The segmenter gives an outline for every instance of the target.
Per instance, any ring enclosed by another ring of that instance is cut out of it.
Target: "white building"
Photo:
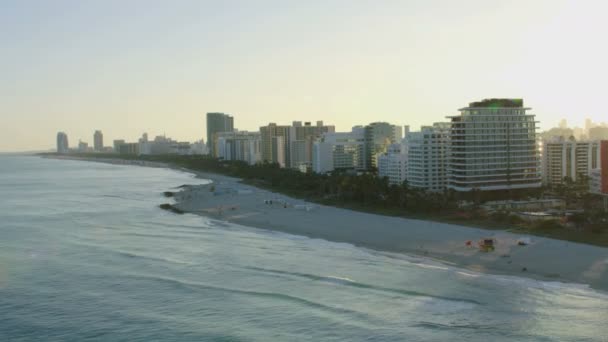
[[[251,165],[261,162],[261,135],[259,132],[234,131],[228,132],[216,133],[217,137],[217,146],[218,158],[225,160],[242,161],[246,162]]]
[[[593,169],[599,168],[600,156],[600,141],[577,141],[573,139],[566,140],[561,138],[543,142],[542,159],[542,176],[544,184],[556,186],[563,183],[565,178],[569,177],[572,181],[576,181],[581,176],[588,176]]]
[[[536,136],[536,123],[534,115],[525,113],[531,108],[524,108],[522,99],[487,99],[482,101],[471,103],[468,107],[460,109],[460,115],[448,117],[451,119],[449,174],[448,187],[456,191],[464,192],[476,189],[482,191],[539,188],[541,184],[540,164]]]
[[[399,144],[393,144],[388,147],[387,152],[382,154],[378,157],[378,175],[380,178],[387,177],[390,184],[394,184],[398,185],[403,183],[407,177],[407,164],[408,156],[403,145]]]
[[[204,141],[202,139],[191,144],[191,150],[190,154],[193,155],[205,155],[209,154],[208,148]]]
[[[165,136],[156,136],[154,140],[150,141],[148,137],[147,133],[144,133],[138,142],[138,155],[161,155],[168,154],[187,155],[191,154],[192,147],[189,142],[179,142]]]
[[[325,133],[313,144],[312,168],[315,173],[326,173],[331,172],[337,169],[361,171],[365,170],[365,132],[364,128],[360,126],[356,126],[349,132],[343,132]]]
[[[434,192],[441,192],[445,190],[447,186],[447,165],[449,157],[449,153],[448,155],[450,123],[436,123],[431,126],[423,126],[419,132],[411,132],[406,136],[407,170],[407,181],[410,186],[423,189]]]

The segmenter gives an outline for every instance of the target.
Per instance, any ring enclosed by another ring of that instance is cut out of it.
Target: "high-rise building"
[[[58,132],[57,135],[57,153],[63,154],[68,153],[69,149],[68,138],[67,134],[63,132]]]
[[[295,120],[291,126],[285,125],[280,126],[272,123],[266,126],[260,127],[261,138],[262,160],[280,164],[295,169],[310,168],[312,164],[312,155],[313,145],[316,139],[325,133],[330,133],[335,131],[334,126],[325,126],[322,121],[317,121],[315,126],[308,122],[303,123]],[[283,159],[283,163],[279,162],[278,158]],[[282,147],[283,151],[277,151]]]
[[[103,135],[101,131],[100,130],[96,130],[94,133],[94,150],[98,152],[99,152],[103,151]]]
[[[289,164],[289,152],[287,143],[290,139],[291,131],[291,126],[283,125],[280,126],[275,123],[270,123],[269,125],[260,127],[261,141],[261,158],[263,162],[277,163],[284,167]]]
[[[207,113],[207,145],[209,149],[209,152],[212,156],[217,157],[217,151],[215,145],[216,141],[215,134],[222,132],[229,132],[234,130],[234,121],[233,117],[227,114],[223,113]]]
[[[384,177],[388,178],[389,184],[394,184],[398,185],[403,183],[407,177],[407,166],[408,156],[404,147],[402,144],[393,144],[388,147],[387,151],[378,157],[378,177]]]
[[[404,127],[394,125],[384,122],[375,122],[365,126],[365,168],[369,170],[377,167],[377,157],[386,151],[389,145],[393,144],[400,143],[403,135],[402,128]]]
[[[487,99],[482,101],[470,103],[468,107],[460,109],[460,115],[451,116],[450,155],[448,166],[448,187],[456,191],[463,192],[470,191],[475,189],[483,191],[521,189],[539,188],[541,184],[539,153],[537,148],[535,115],[525,113],[531,108],[524,108],[522,99]]]
[[[600,159],[598,164],[598,168],[591,171],[590,176],[590,192],[595,194],[604,195],[608,200],[608,140],[604,140],[599,143],[600,147]],[[605,200],[605,205],[608,204]]]
[[[360,126],[356,126],[349,132],[344,132],[324,133],[316,141],[313,146],[312,170],[317,173],[326,173],[338,170],[365,171],[365,129]]]
[[[139,143],[123,143],[118,146],[119,148],[118,154],[129,155],[139,155]]]
[[[242,161],[246,162],[251,165],[261,162],[261,134],[258,132],[236,131],[217,133],[217,140],[218,158],[225,160]]]
[[[570,178],[572,181],[576,181],[582,176],[589,176],[592,169],[599,168],[600,150],[600,145],[599,141],[576,141],[574,138],[568,139],[559,138],[543,142],[542,157],[542,178],[545,185],[557,186],[563,183],[566,177]]]
[[[120,153],[120,146],[123,144],[125,144],[125,140],[123,139],[118,139],[113,141],[113,149],[115,153]]]
[[[290,129],[289,140],[289,162],[290,168],[310,168],[312,164],[312,151],[314,142],[324,133],[331,133],[335,132],[335,126],[325,126],[322,121],[317,121],[315,126],[308,122],[302,123],[298,121],[294,121]]]
[[[407,156],[407,181],[410,186],[427,190],[433,192],[441,192],[446,189],[448,179],[449,141],[450,123],[436,123],[431,126],[423,126],[419,132],[411,132],[405,137]]]

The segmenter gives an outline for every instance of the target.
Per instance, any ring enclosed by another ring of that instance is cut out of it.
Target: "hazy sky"
[[[585,117],[607,122],[608,58],[606,6],[602,1],[494,1],[488,0],[428,1],[331,1],[259,0],[239,1],[132,1],[128,0],[66,1],[0,0],[0,151],[53,148],[57,131],[66,131],[73,146],[80,139],[91,143],[94,129],[103,130],[107,146],[116,138],[134,140],[146,131],[152,136],[163,133],[180,140],[196,140],[205,136],[205,112],[218,111],[234,114],[236,128],[249,131],[269,122],[314,121],[321,119],[347,131],[352,125],[380,121],[417,126],[443,120],[471,101],[492,97],[522,97],[545,128],[556,125],[562,116],[580,127]]]

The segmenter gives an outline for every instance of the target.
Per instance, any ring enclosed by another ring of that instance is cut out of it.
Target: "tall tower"
[[[234,130],[234,121],[233,117],[227,114],[221,113],[207,113],[207,145],[209,149],[209,152],[212,156],[217,157],[216,144],[216,140],[214,136],[216,133],[225,132],[230,132]]]
[[[104,151],[103,150],[103,135],[101,131],[100,130],[96,130],[94,134],[94,150],[98,152]]]
[[[58,132],[57,135],[57,153],[63,154],[68,153],[69,147],[67,134],[63,132]]]

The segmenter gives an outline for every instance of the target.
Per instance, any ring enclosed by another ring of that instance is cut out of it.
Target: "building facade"
[[[375,122],[366,126],[364,130],[365,138],[365,169],[370,170],[377,167],[377,159],[379,155],[386,152],[389,145],[393,144],[400,143],[403,135],[403,127],[394,125],[384,122]]]
[[[225,160],[243,161],[251,165],[261,162],[261,134],[258,132],[234,131],[232,132],[228,132],[218,133],[217,145],[218,149],[218,158]]]
[[[68,137],[66,133],[62,132],[58,132],[57,134],[56,145],[57,153],[61,154],[65,154],[69,152],[69,148]]]
[[[388,151],[382,154],[378,157],[378,176],[381,178],[385,177],[388,178],[389,184],[393,184],[398,185],[403,183],[407,177],[407,168],[408,156],[404,147],[402,144],[393,144],[388,147]]]
[[[209,152],[212,156],[217,157],[217,151],[215,145],[216,141],[215,134],[223,132],[229,132],[234,130],[234,121],[233,117],[227,114],[223,113],[207,113],[207,144]]]
[[[288,145],[285,143],[289,141],[291,133],[291,126],[283,125],[278,125],[275,123],[270,123],[269,125],[260,127],[261,145],[261,158],[263,162],[277,163],[283,167],[289,164]]]
[[[320,173],[327,173],[338,169],[342,170],[365,171],[365,131],[362,126],[353,127],[352,132],[344,132],[324,133],[316,141],[313,146],[312,167],[313,172]]]
[[[94,133],[94,150],[98,152],[102,152],[104,150],[103,139],[103,134],[100,130],[96,130]]]
[[[317,121],[315,126],[308,122],[306,122],[294,121],[290,130],[289,153],[290,168],[298,169],[305,168],[311,168],[312,164],[312,151],[314,142],[324,133],[331,133],[335,132],[335,127],[324,125],[323,121]]]
[[[124,155],[139,155],[139,143],[123,143],[118,146],[119,149],[118,153]]]
[[[448,183],[449,139],[450,127],[450,123],[436,123],[431,126],[423,126],[419,132],[410,132],[406,137],[406,142],[405,147],[407,151],[407,181],[410,186],[427,190],[433,192],[441,192],[445,190]]]
[[[599,160],[598,167],[590,172],[590,192],[596,194],[608,196],[608,140],[603,140],[599,142],[600,150],[600,155]]]
[[[488,191],[540,188],[541,184],[539,153],[537,148],[535,115],[525,113],[531,108],[524,108],[522,99],[487,99],[482,101],[470,103],[468,107],[460,109],[460,115],[449,117],[451,121],[450,144],[450,155],[448,165],[448,187],[459,192],[465,192],[473,190]]]
[[[266,126],[260,127],[261,141],[262,160],[279,164],[283,167],[287,167],[295,169],[310,168],[312,165],[313,144],[323,133],[331,133],[335,131],[334,126],[325,126],[322,121],[317,121],[315,126],[308,122],[294,121],[291,126],[287,125],[278,125],[271,123]]]
[[[577,141],[573,139],[558,139],[543,142],[542,157],[542,172],[543,184],[552,186],[562,185],[566,177],[576,182],[581,176],[589,176],[591,171],[600,167],[600,141]]]
[[[125,143],[126,143],[124,139],[118,139],[113,141],[113,149],[115,153],[120,153],[120,146]]]

